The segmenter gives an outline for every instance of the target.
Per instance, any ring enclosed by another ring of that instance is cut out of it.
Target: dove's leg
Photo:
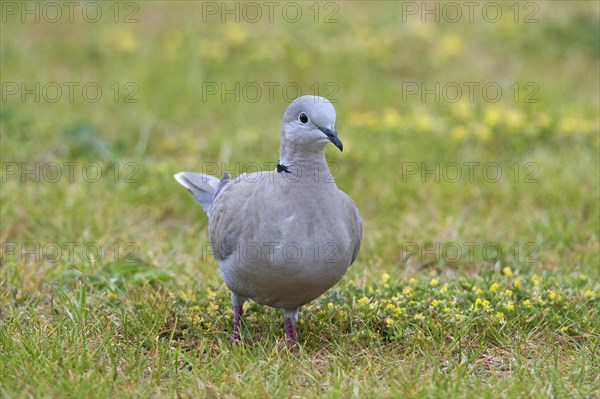
[[[284,309],[285,326],[285,330],[288,344],[292,345],[297,342],[297,338],[296,334],[295,323],[298,320],[299,308],[292,309]]]
[[[232,336],[228,342],[230,345],[241,340],[240,337],[240,330],[241,318],[243,314],[243,304],[247,298],[239,296],[232,292],[231,296],[234,310],[233,332]]]

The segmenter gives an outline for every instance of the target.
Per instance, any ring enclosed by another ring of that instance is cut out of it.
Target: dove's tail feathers
[[[229,181],[229,176],[227,173],[221,180],[213,176],[198,173],[188,172],[181,172],[174,175],[174,178],[182,185],[189,190],[196,200],[202,207],[207,214],[209,215],[215,196],[225,183]]]

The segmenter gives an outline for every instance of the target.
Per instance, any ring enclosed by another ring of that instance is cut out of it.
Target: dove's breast
[[[334,186],[326,186],[310,190],[289,184],[281,184],[276,175],[266,174],[258,181],[236,181],[224,189],[214,202],[209,225],[209,233],[212,247],[220,266],[221,274],[228,287],[236,294],[251,298],[259,303],[276,307],[289,308],[300,306],[315,299],[341,279],[354,259],[357,246],[355,233],[360,224],[357,212],[348,205],[345,195]]]

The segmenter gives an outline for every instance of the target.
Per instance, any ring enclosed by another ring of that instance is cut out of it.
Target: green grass
[[[227,346],[232,313],[223,285],[178,291],[175,285],[119,286],[102,278],[78,278],[71,287],[55,287],[44,295],[5,294],[2,300],[13,305],[6,311],[2,337],[3,357],[7,365],[3,373],[5,393],[36,396],[147,396],[154,395],[249,396],[276,395],[335,396],[343,393],[355,396],[465,396],[476,390],[480,396],[497,396],[499,392],[509,397],[571,394],[580,397],[595,396],[598,382],[598,296],[587,276],[580,274],[559,282],[552,274],[515,275],[509,267],[490,271],[477,278],[462,278],[445,284],[424,275],[405,284],[391,284],[390,275],[383,275],[383,281],[361,288],[345,283],[305,309],[299,323],[300,349],[291,355],[283,340],[281,319],[275,310],[250,304],[242,333],[253,345]]]
[[[107,3],[100,22],[24,23],[10,15],[2,25],[0,64],[4,96],[7,83],[98,82],[104,96],[94,104],[77,95],[73,102],[8,96],[0,111],[2,178],[0,197],[1,278],[0,283],[0,387],[3,397],[435,397],[600,397],[600,283],[599,96],[598,3],[539,2],[536,24],[514,23],[508,3],[502,3],[505,17],[494,25],[479,18],[473,23],[420,23],[418,15],[404,23],[400,5],[386,1],[370,7],[360,2],[340,3],[336,23],[315,25],[307,2],[301,22],[222,23],[215,17],[203,23],[200,3],[140,2],[137,24],[114,23]],[[178,171],[217,167],[216,174],[277,160],[280,121],[287,102],[280,90],[255,102],[205,95],[206,83],[296,83],[308,94],[318,84],[321,94],[334,93],[343,153],[327,149],[339,187],[352,196],[362,213],[364,229],[361,253],[340,284],[303,309],[298,327],[299,348],[291,355],[285,346],[281,312],[254,304],[247,305],[242,332],[253,344],[228,347],[232,315],[228,294],[207,245],[207,220],[202,210],[171,176]],[[497,83],[504,90],[501,100],[493,104],[478,94],[472,103],[464,98],[456,103],[416,95],[403,100],[403,86],[417,82],[429,85],[466,82]],[[63,168],[59,179],[19,175],[24,165],[46,167],[54,161]],[[102,178],[93,183],[81,170],[91,165],[90,174],[101,167]],[[526,102],[526,82],[534,82],[536,103]],[[135,82],[137,103],[124,103],[131,87],[126,82]],[[497,181],[482,171],[489,165],[503,173]],[[99,247],[105,253],[92,259],[83,249]],[[75,162],[73,181],[68,181],[66,162]],[[521,90],[516,102],[510,87],[517,81]],[[452,167],[458,165],[463,175],[454,181]],[[115,82],[120,87],[118,102],[113,98]],[[437,168],[441,176],[420,174]]]

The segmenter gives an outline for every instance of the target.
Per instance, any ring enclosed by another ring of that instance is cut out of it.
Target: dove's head
[[[336,119],[336,113],[334,108],[330,101],[322,97],[306,95],[298,98],[291,103],[286,110],[283,118],[281,140],[281,145],[282,157],[286,158],[290,153],[305,152],[321,152],[327,143],[331,142],[342,151],[343,146],[334,128]]]

